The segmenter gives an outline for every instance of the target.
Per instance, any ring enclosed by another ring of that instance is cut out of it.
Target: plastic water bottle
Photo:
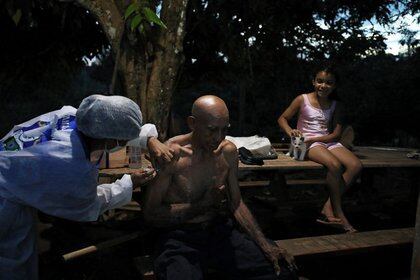
[[[140,168],[142,167],[141,154],[141,149],[140,147],[130,146],[128,147],[129,151],[129,168]]]

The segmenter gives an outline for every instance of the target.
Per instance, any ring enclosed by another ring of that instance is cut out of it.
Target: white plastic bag
[[[0,141],[0,151],[17,151],[52,139],[57,131],[75,128],[75,119],[76,109],[70,106],[63,106],[60,110],[52,111],[34,118],[28,121],[18,125],[15,125]]]
[[[226,136],[226,139],[234,143],[239,150],[240,147],[244,147],[249,150],[255,155],[268,156],[270,155],[271,148],[271,144],[270,140],[266,137],[262,137],[255,135],[254,136],[244,137],[238,137]]]

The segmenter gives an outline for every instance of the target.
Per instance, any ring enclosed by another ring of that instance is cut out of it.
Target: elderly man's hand
[[[152,163],[153,164],[155,165],[156,163],[160,165],[163,164],[171,162],[173,157],[174,157],[174,150],[162,143],[156,138],[155,137],[151,137],[148,141],[148,143],[147,143]]]
[[[279,275],[281,271],[279,263],[279,260],[284,259],[289,267],[289,269],[293,271],[297,271],[297,267],[293,256],[287,252],[287,250],[281,247],[276,244],[270,244],[270,245],[264,248],[263,247],[263,251],[269,261],[273,264],[276,275]]]
[[[144,185],[154,178],[156,175],[156,173],[154,169],[152,168],[145,168],[147,169],[140,170],[135,172],[131,174],[131,178],[133,185],[133,189],[139,188],[140,187]]]

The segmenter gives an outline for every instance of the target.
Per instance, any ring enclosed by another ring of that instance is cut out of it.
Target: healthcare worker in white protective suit
[[[139,106],[129,99],[121,96],[111,96],[93,95],[84,99],[77,110],[70,106],[65,106],[60,110],[48,113],[15,127],[0,142],[0,279],[38,279],[36,240],[36,213],[37,209],[47,214],[75,221],[94,221],[105,211],[128,203],[131,199],[133,187],[136,187],[153,177],[153,172],[125,175],[114,183],[98,185],[98,169],[97,165],[105,151],[114,151],[122,147],[130,140],[148,148],[150,153],[162,160],[170,161],[173,155],[172,151],[156,139],[157,133],[155,126],[148,123],[142,127],[142,117]]]

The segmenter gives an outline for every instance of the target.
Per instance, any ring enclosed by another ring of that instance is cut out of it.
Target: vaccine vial
[[[130,146],[128,147],[129,151],[129,168],[141,168],[142,164],[141,159],[141,148],[139,147],[134,147]]]

